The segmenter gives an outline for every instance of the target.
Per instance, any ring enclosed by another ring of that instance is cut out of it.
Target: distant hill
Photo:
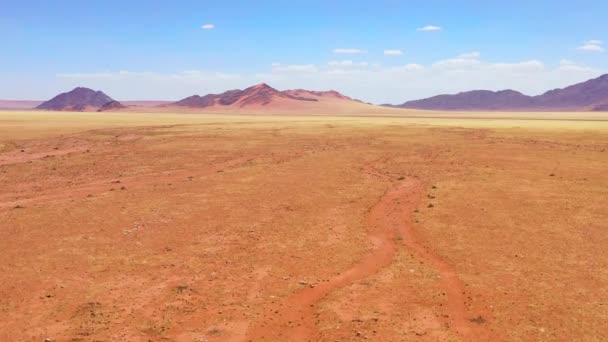
[[[210,94],[202,96],[194,95],[173,103],[172,105],[194,108],[218,107],[227,106],[243,108],[250,107],[256,107],[265,106],[271,103],[279,101],[319,101],[316,99],[296,96],[279,91],[264,83],[247,88],[244,90],[230,90],[220,94]]]
[[[301,89],[296,89],[292,90],[286,90],[281,93],[294,97],[315,99],[324,98],[332,98],[337,99],[348,100],[353,101],[353,99],[333,90],[325,91],[313,91]]]
[[[438,110],[597,110],[608,103],[608,74],[561,89],[552,90],[537,96],[528,96],[513,90],[494,91],[479,90],[464,92],[452,95],[440,95],[425,99],[410,101],[392,107],[415,109]]]
[[[516,91],[510,90],[505,90],[496,92],[484,90],[475,90],[452,95],[441,95],[422,100],[410,101],[395,107],[418,109],[441,110],[466,110],[485,109],[489,110],[526,108],[532,106],[532,98]]]
[[[581,109],[592,107],[599,104],[608,103],[608,73],[599,77],[561,89],[557,89],[549,91],[539,96],[534,97],[536,107],[541,108]]]
[[[44,102],[35,108],[39,109],[61,111],[81,111],[96,110],[111,102],[117,102],[101,91],[96,91],[88,88],[78,87],[71,91],[60,94],[48,101]]]
[[[96,111],[100,112],[107,111],[111,111],[123,109],[124,109],[128,107],[124,105],[117,101],[112,101],[108,102],[102,106]]]

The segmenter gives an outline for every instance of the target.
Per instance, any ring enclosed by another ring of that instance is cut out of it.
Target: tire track
[[[372,251],[351,268],[326,282],[320,284],[315,287],[309,287],[295,293],[282,303],[277,306],[273,306],[266,317],[250,329],[246,340],[258,341],[262,340],[273,341],[313,341],[318,339],[318,334],[314,316],[314,305],[332,291],[341,288],[372,275],[391,263],[397,249],[395,239],[399,231],[399,227],[407,223],[400,218],[404,215],[409,214],[410,205],[403,205],[405,201],[410,201],[413,195],[410,181],[405,181],[388,190],[370,210],[366,221],[369,228],[369,238],[373,247]]]
[[[498,341],[502,339],[476,317],[482,317],[473,315],[466,307],[466,290],[464,284],[450,264],[437,254],[430,250],[416,234],[411,213],[420,206],[423,196],[424,189],[421,182],[413,177],[406,177],[400,185],[409,187],[410,197],[403,205],[407,206],[409,210],[403,210],[401,219],[405,224],[398,225],[399,233],[405,246],[413,255],[431,265],[440,275],[440,286],[445,292],[447,296],[447,311],[449,315],[445,320],[449,328],[468,341]],[[382,172],[372,164],[365,168],[366,173],[390,180],[392,177]],[[387,157],[383,162],[389,161]],[[487,318],[489,314],[485,313]]]
[[[314,316],[314,305],[333,291],[373,275],[392,263],[394,255],[399,247],[395,242],[398,235],[402,237],[403,245],[419,259],[429,263],[441,275],[440,285],[448,296],[447,310],[449,314],[446,321],[449,328],[468,341],[491,340],[501,340],[483,326],[473,322],[465,305],[465,292],[464,285],[450,265],[439,256],[426,248],[413,229],[412,214],[421,202],[423,191],[422,183],[414,177],[406,177],[390,188],[370,210],[367,217],[368,235],[373,247],[371,252],[362,258],[356,265],[335,277],[314,287],[307,287],[293,294],[280,304],[271,306],[266,315],[251,327],[246,337],[246,341],[319,341],[318,331]],[[392,177],[378,170],[372,165],[367,165],[363,171],[376,177],[394,181]]]

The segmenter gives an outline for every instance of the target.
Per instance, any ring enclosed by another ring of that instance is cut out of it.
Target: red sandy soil
[[[392,119],[314,120],[235,117],[231,119],[193,119],[192,123],[116,128],[93,128],[49,134],[24,121],[22,139],[0,138],[0,271],[4,275],[0,287],[0,341],[276,341],[412,341],[607,340],[608,263],[605,200],[608,190],[608,145],[604,132],[549,129],[432,127]]]

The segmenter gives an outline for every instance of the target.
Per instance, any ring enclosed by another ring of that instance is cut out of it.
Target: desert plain
[[[89,113],[1,111],[0,124],[0,341],[15,341],[606,341],[608,332],[608,117],[589,113],[469,113],[433,115],[413,111],[409,117],[259,116],[170,113]]]

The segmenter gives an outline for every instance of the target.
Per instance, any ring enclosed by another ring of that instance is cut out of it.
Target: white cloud
[[[475,59],[465,58],[452,58],[448,59],[442,60],[436,62],[432,64],[433,67],[438,68],[454,69],[455,68],[467,68],[476,66],[481,64],[480,60]]]
[[[559,64],[559,70],[563,71],[582,72],[586,72],[593,71],[593,69],[570,60],[564,59],[562,59]]]
[[[590,40],[585,42],[580,46],[576,49],[580,51],[591,52],[602,52],[605,50],[602,45],[603,45],[603,42],[599,40]]]
[[[590,40],[588,41],[583,44],[597,45],[601,45],[604,43],[600,40]]]
[[[207,30],[214,29],[215,27],[215,25],[213,24],[204,24],[206,25],[202,25],[201,28]]]
[[[480,53],[475,51],[474,52],[470,52],[461,54],[457,57],[459,58],[464,59],[477,59],[480,57]]]
[[[328,62],[328,65],[334,67],[364,67],[368,66],[368,62],[354,62],[351,60],[343,60],[339,61],[332,61]]]
[[[577,49],[581,51],[596,52],[603,52],[604,50],[604,48],[598,45],[588,44],[584,44],[580,46]]]
[[[403,52],[401,50],[397,50],[393,49],[394,50],[384,50],[384,55],[391,56],[396,56],[403,55]]]
[[[241,77],[241,75],[218,72],[211,72],[196,70],[186,70],[181,72],[171,73],[145,72],[119,71],[115,72],[72,73],[64,74],[59,74],[56,76],[63,79],[86,80],[110,80],[114,81],[119,80],[133,80],[137,79],[142,80],[157,80],[161,81],[180,80],[197,80],[202,81],[220,79],[237,79]]]
[[[401,72],[405,71],[406,72],[417,71],[421,71],[425,69],[425,67],[419,64],[410,63],[402,66],[393,67],[388,70],[390,70],[396,72]]]
[[[421,31],[438,31],[443,29],[439,26],[432,25],[428,25],[428,26],[421,27],[416,30]]]
[[[333,52],[336,54],[363,54],[368,52],[365,50],[350,48],[338,48],[333,50]]]

